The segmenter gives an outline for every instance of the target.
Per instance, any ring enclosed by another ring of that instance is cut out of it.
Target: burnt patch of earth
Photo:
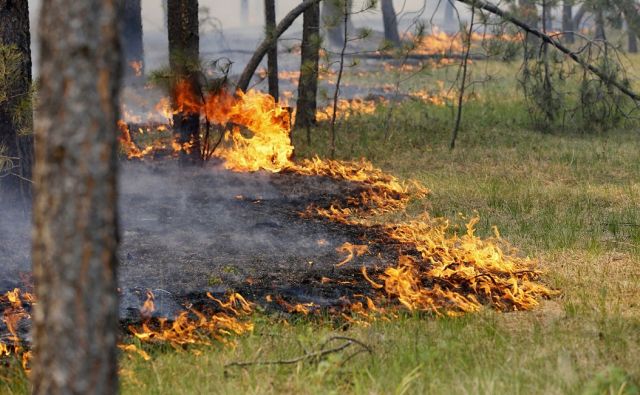
[[[382,236],[380,230],[303,217],[299,214],[310,205],[325,207],[360,193],[364,187],[360,184],[318,176],[305,176],[289,172],[275,174],[267,172],[240,173],[228,171],[217,165],[209,164],[203,167],[182,167],[171,161],[145,163],[126,162],[121,165],[119,208],[121,236],[119,254],[119,287],[121,294],[121,318],[127,322],[140,320],[140,309],[150,290],[154,296],[156,310],[153,315],[173,318],[184,308],[192,306],[205,308],[213,306],[206,293],[221,297],[232,290],[269,309],[285,309],[278,301],[290,303],[312,303],[319,308],[342,307],[355,294],[371,294],[372,290],[363,279],[359,269],[364,265],[374,273],[394,262],[398,252],[393,245],[382,243],[369,244],[370,253],[355,259],[342,267],[335,267],[345,256],[335,250],[344,243],[365,244]],[[17,287],[29,288],[24,279],[30,270],[29,222],[25,215],[16,213],[11,219],[12,223],[1,223],[3,230],[12,229],[11,235],[1,247],[0,264],[0,294]],[[19,327],[20,332],[27,339],[28,327]],[[7,328],[2,324],[0,333],[7,333]]]

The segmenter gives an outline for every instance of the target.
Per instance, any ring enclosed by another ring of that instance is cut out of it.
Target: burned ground
[[[345,303],[352,295],[372,292],[359,272],[362,265],[372,268],[386,266],[395,260],[393,248],[382,244],[370,246],[370,254],[356,258],[345,266],[335,267],[344,257],[335,250],[344,243],[368,244],[367,240],[375,239],[375,228],[352,226],[304,217],[299,214],[312,204],[325,207],[358,194],[363,187],[359,184],[317,176],[304,176],[290,172],[272,173],[266,172],[238,173],[225,170],[220,165],[208,164],[203,167],[181,167],[171,161],[143,163],[126,162],[122,165],[119,206],[121,234],[119,284],[121,295],[121,317],[128,321],[137,320],[148,290],[154,293],[157,316],[173,317],[181,310],[192,305],[204,307],[207,292],[217,296],[234,291],[267,308],[286,309],[286,303],[312,303],[320,308],[337,307]],[[17,287],[29,289],[29,222],[23,214],[14,213],[9,217],[3,217],[2,230],[9,236],[1,246],[0,265],[1,271],[0,294]],[[7,333],[5,326],[0,326],[0,333]],[[28,328],[20,330],[25,336]]]

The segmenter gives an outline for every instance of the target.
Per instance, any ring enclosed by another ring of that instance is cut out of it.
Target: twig
[[[340,90],[340,85],[344,68],[344,62],[345,54],[348,42],[348,33],[349,11],[348,1],[344,0],[344,42],[340,54],[339,71],[337,77],[336,85],[333,98],[333,109],[332,113],[330,134],[331,136],[331,142],[330,155],[331,159],[335,158],[336,145],[335,142],[335,126],[338,101]]]
[[[225,368],[230,367],[240,367],[266,365],[286,365],[295,364],[307,360],[316,361],[330,354],[339,352],[353,345],[356,345],[362,348],[355,354],[351,355],[347,360],[353,358],[357,353],[364,352],[371,354],[373,353],[370,347],[364,343],[356,339],[340,336],[336,336],[330,338],[322,344],[319,351],[310,353],[306,352],[302,355],[291,359],[267,361],[237,362],[233,362],[225,365]],[[337,340],[342,340],[346,342],[331,349],[324,349],[326,345]]]
[[[468,60],[472,42],[472,37],[474,24],[475,12],[475,3],[473,3],[471,10],[471,18],[468,31],[467,41],[467,46],[462,63],[462,77],[460,90],[458,100],[458,105],[455,125],[452,134],[450,144],[450,150],[455,149],[455,144],[460,126],[462,115],[463,101],[468,69]]]

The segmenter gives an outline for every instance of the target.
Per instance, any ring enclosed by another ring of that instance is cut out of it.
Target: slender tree
[[[173,117],[175,136],[176,141],[182,146],[181,157],[181,162],[200,161],[200,114],[191,112],[180,112],[178,106],[178,92],[176,88],[185,81],[191,90],[190,97],[201,98],[201,88],[199,74],[199,35],[198,0],[168,0],[168,26],[169,58],[174,84],[172,91],[172,98],[176,112]]]
[[[599,6],[594,10],[595,16],[595,39],[606,40],[604,10]]]
[[[395,46],[400,46],[400,38],[398,30],[397,18],[395,10],[393,4],[393,0],[382,0],[381,5],[383,20],[385,40]],[[449,2],[445,0],[445,4]]]
[[[4,64],[4,72],[0,71],[0,83],[4,92],[0,96],[0,190],[15,198],[21,193],[27,199],[23,200],[29,202],[31,194],[31,185],[30,181],[32,174],[33,150],[32,119],[30,90],[32,82],[29,15],[28,4],[26,0],[19,1],[0,1],[0,64]]]
[[[118,22],[118,0],[44,0],[40,20],[40,63],[41,87],[39,91],[40,107],[36,117],[36,147],[33,262],[37,300],[34,313],[34,354],[32,378],[34,394],[114,394],[118,392],[117,360],[118,303],[116,273],[117,264],[116,175],[118,100],[121,70]]]
[[[295,129],[307,129],[307,141],[310,142],[310,127],[316,123],[317,98],[318,82],[320,38],[320,8],[319,3],[315,3],[304,12],[303,19],[303,33],[301,51],[301,64],[298,88],[298,94],[295,127]]]
[[[122,13],[122,19],[120,32],[124,62],[125,78],[127,82],[137,82],[142,81],[142,77],[144,73],[144,57],[142,17],[141,0],[123,0]]]
[[[631,28],[627,27],[628,47],[628,52],[631,53],[638,53],[637,37],[636,33]]]
[[[564,38],[567,43],[574,43],[575,39],[573,32],[575,28],[573,24],[573,0],[564,0],[562,8],[562,29],[564,33]]]
[[[274,39],[267,55],[268,85],[269,94],[277,101],[279,100],[278,73],[278,46],[277,39]],[[267,37],[274,37],[276,26],[276,17],[275,0],[265,0],[265,29]]]
[[[445,0],[444,3],[444,19],[446,26],[451,25],[454,21],[454,9],[453,0]]]

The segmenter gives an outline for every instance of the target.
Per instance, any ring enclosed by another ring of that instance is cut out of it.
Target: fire
[[[437,27],[434,27],[431,33],[420,37],[414,37],[410,35],[408,37],[411,41],[417,42],[416,47],[413,53],[425,55],[445,55],[453,53],[464,53],[466,45],[461,34],[449,34],[441,30]],[[513,34],[497,34],[472,32],[471,37],[471,41],[472,45],[479,45],[488,40],[500,40],[506,42],[518,42],[523,40],[523,36],[521,33]]]
[[[385,99],[377,100],[366,100],[357,98],[352,100],[343,99],[339,99],[337,107],[338,112],[337,116],[343,119],[347,119],[356,114],[374,114],[379,105],[385,103]],[[319,109],[316,114],[316,119],[319,121],[327,121],[332,119],[333,111],[333,103],[323,109]]]
[[[138,77],[142,76],[143,65],[142,61],[131,61],[129,64],[130,68],[134,71],[136,77]]]
[[[246,316],[252,312],[252,305],[238,293],[232,293],[225,303],[207,293],[208,297],[219,305],[221,311],[213,314],[208,315],[194,309],[190,309],[180,313],[174,321],[170,322],[165,318],[153,319],[148,318],[140,327],[130,326],[129,330],[140,342],[155,343],[166,343],[176,348],[188,345],[199,344],[209,345],[211,338],[226,344],[230,343],[227,338],[231,334],[239,335],[253,330],[253,323],[238,320],[239,317]],[[147,300],[140,311],[149,317],[154,308],[152,294],[149,293]],[[140,353],[138,349],[129,344],[122,347],[126,351],[137,353],[146,359],[144,354]]]
[[[344,244],[336,249],[337,252],[342,253],[346,253],[347,255],[343,260],[336,265],[336,267],[342,266],[351,261],[356,256],[361,256],[369,252],[369,249],[367,245],[356,245],[346,242]]]
[[[0,303],[7,304],[10,306],[4,309],[2,320],[9,332],[10,336],[6,338],[7,343],[0,341],[0,357],[7,357],[13,355],[19,356],[22,362],[23,368],[28,372],[28,364],[30,360],[31,353],[24,348],[23,344],[18,332],[18,327],[21,321],[31,319],[31,315],[26,308],[34,303],[34,296],[17,288],[0,297]]]

